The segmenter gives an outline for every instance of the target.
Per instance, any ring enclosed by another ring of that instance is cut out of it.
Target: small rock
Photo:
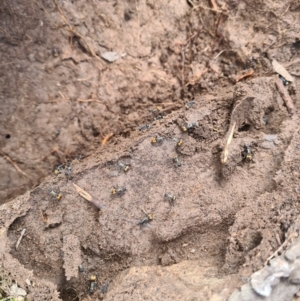
[[[285,256],[288,260],[293,261],[295,261],[300,255],[300,243],[297,244],[293,246],[289,249],[286,251]]]
[[[191,253],[195,253],[196,250],[195,249],[191,249],[190,251]]]
[[[261,147],[265,149],[270,149],[274,147],[275,146],[273,142],[274,141],[265,141],[261,143]]]
[[[251,285],[255,292],[260,295],[266,297],[270,296],[272,291],[272,287],[279,283],[281,277],[288,277],[290,272],[290,268],[288,263],[284,260],[279,257],[270,261],[270,265],[252,274],[251,279]]]
[[[295,285],[291,283],[286,279],[283,278],[277,286],[275,287],[274,288],[271,295],[267,300],[270,301],[289,301],[293,300],[293,296],[298,292],[300,286],[299,285]]]
[[[31,286],[31,281],[28,279],[26,279],[25,282],[28,286]]]
[[[11,296],[21,296],[23,297],[27,295],[27,292],[23,289],[19,287],[18,286],[17,284],[13,284],[10,289],[10,292],[9,292]]]
[[[104,284],[101,290],[103,294],[106,294],[107,293],[109,284],[105,284],[105,286]]]
[[[277,134],[267,134],[265,135],[264,136],[264,140],[269,141],[276,141],[277,139]]]
[[[241,301],[241,293],[240,291],[236,289],[231,295],[228,299],[228,301]]]
[[[84,269],[82,265],[79,265],[78,268],[79,272],[82,273],[84,272]]]
[[[30,62],[34,62],[35,60],[35,56],[32,52],[29,56],[30,57],[28,57]]]
[[[225,299],[223,297],[217,294],[213,294],[209,300],[210,301],[222,301]]]
[[[252,288],[250,284],[248,283],[246,284],[244,284],[241,288],[241,296],[240,300],[245,301],[256,301],[258,298],[257,294],[255,292]]]
[[[117,53],[115,52],[106,52],[100,56],[102,57],[102,58],[109,62],[113,62],[117,60],[119,57]]]
[[[300,284],[300,268],[295,268],[297,269],[294,269],[291,273],[289,277],[289,281],[294,284]]]
[[[108,177],[116,177],[120,174],[119,173],[118,171],[113,171],[108,173]]]
[[[182,247],[187,247],[188,245],[188,243],[184,243],[183,245],[182,243]]]

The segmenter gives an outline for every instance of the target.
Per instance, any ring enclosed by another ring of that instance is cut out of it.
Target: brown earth
[[[1,90],[0,141],[1,187],[0,246],[2,279],[16,282],[28,292],[28,300],[206,300],[224,300],[255,271],[263,266],[270,255],[283,243],[299,212],[299,118],[297,112],[290,116],[276,88],[271,62],[273,58],[282,63],[295,78],[288,89],[298,110],[300,63],[299,57],[300,9],[299,1],[217,1],[218,11],[210,9],[213,1],[43,1],[39,2],[19,0],[14,2],[4,1],[0,9]],[[232,124],[236,125],[226,165],[220,163],[221,152]],[[77,194],[73,182],[93,196],[91,203]],[[53,174],[55,167],[61,164],[71,167],[71,174]],[[146,215],[142,211],[153,214],[153,220],[142,227],[136,224]],[[249,68],[255,69],[252,76],[237,82],[240,72]],[[117,53],[118,59],[110,63],[100,57],[109,51]],[[244,146],[249,144],[254,160],[244,160]],[[119,195],[112,195],[111,187],[125,187],[126,191]],[[89,294],[91,274],[96,276],[94,293]],[[26,232],[17,250],[15,245],[24,227]],[[104,146],[103,140],[110,132],[114,134]],[[162,142],[150,143],[153,137],[162,138]],[[195,104],[188,109],[183,105],[192,100]],[[167,193],[177,198],[168,200],[163,196]],[[11,202],[6,202],[27,191]],[[173,162],[176,154],[179,162]]]

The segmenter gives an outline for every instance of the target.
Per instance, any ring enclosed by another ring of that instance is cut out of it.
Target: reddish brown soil
[[[288,89],[298,109],[300,67],[298,42],[300,27],[298,20],[300,7],[297,1],[216,1],[222,13],[211,10],[211,1],[56,1],[25,1],[20,0],[13,3],[5,1],[0,9],[1,90],[0,145],[1,182],[0,195],[2,204],[29,190],[25,195],[0,207],[2,273],[24,286],[26,277],[37,285],[28,287],[29,300],[57,300],[56,287],[62,300],[82,300],[88,296],[90,275],[98,276],[92,300],[136,300],[144,291],[144,297],[164,280],[149,280],[157,275],[176,284],[176,276],[184,268],[192,275],[199,275],[197,264],[205,270],[193,283],[214,279],[215,283],[194,289],[191,284],[179,285],[175,295],[171,286],[162,285],[168,297],[158,294],[155,300],[183,300],[183,296],[207,301],[217,294],[225,298],[254,271],[262,267],[265,261],[285,239],[285,235],[299,213],[298,195],[299,155],[298,113],[290,116],[276,88],[271,62],[274,57],[286,67],[296,80]],[[220,159],[229,128],[236,124],[226,166],[221,164]],[[73,167],[70,175],[52,173],[55,166],[67,162]],[[115,51],[120,57],[110,64],[99,57],[107,51]],[[236,83],[237,74],[248,68],[254,68],[253,76]],[[77,184],[93,197],[92,203],[79,196],[72,183]],[[136,225],[145,215],[142,210],[153,215],[153,220],[145,226]],[[244,145],[250,145],[254,160],[244,160]],[[112,186],[127,188],[123,195],[111,196]],[[14,247],[23,228],[28,229],[18,249]],[[166,192],[176,197],[173,204],[164,199]],[[163,137],[162,143],[152,144],[151,139],[157,135]],[[104,146],[100,143],[110,133],[115,134]],[[113,288],[106,295],[102,289],[107,283]],[[49,189],[63,196],[59,200],[50,194]],[[123,171],[117,163],[129,165],[129,171]],[[195,104],[187,110],[183,105],[192,100]],[[190,130],[182,131],[187,124],[194,124]],[[181,166],[172,161],[176,154]],[[80,263],[85,272],[76,271]],[[138,268],[127,272],[121,272],[130,267]],[[150,127],[138,130],[144,123]],[[150,284],[145,287],[139,285],[145,281]],[[140,277],[141,272],[150,278]]]

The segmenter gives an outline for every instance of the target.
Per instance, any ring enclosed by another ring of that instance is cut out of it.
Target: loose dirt
[[[285,240],[299,213],[298,191],[299,163],[298,103],[299,87],[299,5],[297,1],[216,1],[217,7],[212,10],[212,1],[44,1],[40,2],[19,0],[12,3],[5,1],[0,9],[1,93],[0,144],[1,150],[0,227],[1,279],[16,282],[28,292],[28,300],[185,300],[226,300],[235,289],[247,281],[253,272],[263,267],[267,259]],[[289,114],[275,84],[278,75],[274,74],[271,63],[274,58],[288,69],[295,81],[287,87],[295,105],[295,114]],[[222,152],[233,124],[234,130],[226,164],[221,163]],[[88,201],[77,193],[73,183],[85,190],[93,200]],[[108,52],[115,52],[112,63],[100,58]],[[17,250],[15,246],[24,227],[26,232]],[[242,79],[243,71],[252,68],[255,72]],[[127,188],[121,193],[113,194],[114,189]]]

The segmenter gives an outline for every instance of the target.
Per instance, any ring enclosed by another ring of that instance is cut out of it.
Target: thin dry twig
[[[45,224],[47,221],[42,211],[40,209],[40,214],[42,219]]]
[[[184,49],[185,51],[184,47],[181,52],[182,58],[182,72],[181,77],[182,87],[184,87],[185,78],[184,75],[184,68],[185,60],[185,56]]]
[[[235,81],[238,82],[245,78],[250,76],[253,75],[254,71],[251,67],[250,69],[244,70],[235,76]]]
[[[216,11],[220,10],[219,9],[218,5],[216,4],[215,0],[211,0],[212,8]]]
[[[19,246],[24,235],[26,231],[25,227],[21,232],[20,236],[16,244],[16,248],[17,250]]]
[[[225,144],[224,149],[221,155],[221,160],[222,164],[226,164],[228,157],[229,150],[229,146],[232,140],[234,131],[235,130],[236,122],[234,122],[229,131],[227,140]]]
[[[210,10],[216,12],[222,13],[222,11],[221,10],[208,7],[201,5],[196,5],[198,6],[194,6],[192,9],[202,8],[203,9]]]
[[[85,44],[89,53],[94,57],[95,57],[99,60],[102,61],[100,57],[98,56],[90,45],[84,37],[77,31],[68,23],[66,18],[59,6],[57,0],[53,0],[58,11],[61,16],[62,20],[63,18],[64,25],[66,25],[69,27],[69,31],[73,33],[76,36],[81,39]]]
[[[265,262],[265,265],[267,265],[271,259],[278,255],[283,251],[284,247],[285,247],[291,242],[293,238],[297,237],[299,235],[295,232],[293,232],[280,246],[276,251],[269,256]]]
[[[277,77],[275,79],[275,83],[282,98],[285,103],[286,106],[289,113],[292,114],[295,112],[295,109],[293,101],[288,92],[284,86],[281,80]]]
[[[77,100],[76,98],[76,101],[86,103],[93,102],[97,102],[101,103],[101,101],[96,99],[82,99],[78,98]]]
[[[24,176],[31,180],[31,179],[27,174],[27,173],[21,170],[18,166],[9,156],[4,154],[5,153],[0,152],[0,153],[8,162],[12,164],[17,171]]]
[[[103,138],[102,142],[102,146],[105,146],[108,140],[112,138],[114,134],[113,132],[112,132],[108,134]]]

